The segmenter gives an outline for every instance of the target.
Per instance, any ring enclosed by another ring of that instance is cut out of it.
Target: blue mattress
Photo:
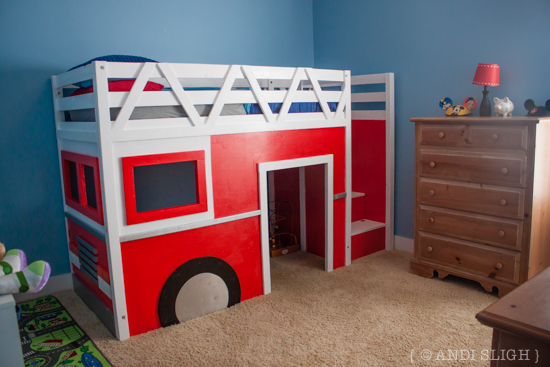
[[[305,102],[301,103],[292,103],[290,108],[288,112],[291,113],[320,112],[322,112],[322,110],[319,103],[309,102]],[[260,104],[243,104],[247,114],[261,114],[263,113],[259,105]],[[269,103],[272,113],[279,113],[282,105],[282,103]],[[335,113],[338,103],[336,102],[329,102],[328,104],[331,111]]]

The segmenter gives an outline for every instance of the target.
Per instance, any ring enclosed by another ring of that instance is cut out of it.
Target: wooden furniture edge
[[[434,271],[438,271],[438,277],[442,279],[450,275],[452,275],[477,282],[488,292],[492,292],[493,287],[498,287],[498,296],[502,297],[518,287],[517,285],[511,284],[497,280],[491,279],[483,276],[470,273],[433,263],[429,263],[412,258],[410,261],[410,271],[414,274],[425,277],[430,278],[434,276]]]
[[[441,119],[449,119],[455,122],[459,121],[465,124],[470,124],[474,125],[478,124],[489,125],[524,124],[537,124],[540,122],[550,122],[550,117],[515,116],[507,117],[490,117],[468,116],[453,117],[442,115],[444,116],[421,117],[413,117],[408,120],[415,123],[424,123],[441,124]]]
[[[546,344],[550,344],[550,337],[547,332],[535,326],[529,325],[500,316],[488,312],[484,310],[476,314],[476,319],[481,323],[486,326],[516,335],[528,339],[533,339]]]

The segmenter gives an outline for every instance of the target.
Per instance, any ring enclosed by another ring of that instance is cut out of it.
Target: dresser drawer
[[[420,176],[463,181],[485,183],[507,186],[518,187],[525,187],[526,179],[526,169],[527,159],[525,155],[499,154],[479,152],[444,150],[442,149],[421,149],[420,152],[419,162]]]
[[[472,147],[514,150],[527,150],[528,126],[509,126],[509,127],[485,125],[473,125],[469,127],[469,139],[471,148]]]
[[[484,244],[489,244],[505,248],[516,250],[521,250],[523,230],[523,222],[518,220],[508,219],[442,208],[420,205],[419,216],[419,230],[472,241]]]
[[[525,193],[524,189],[502,187],[462,182],[438,180],[437,179],[419,178],[418,199],[419,204],[424,204],[434,206],[460,210],[523,220],[524,215],[524,201]]]
[[[485,148],[496,149],[519,150],[527,150],[527,144],[528,130],[527,126],[509,126],[477,125],[422,125],[420,128],[419,144],[425,146]]]
[[[519,252],[474,243],[442,236],[422,232],[418,232],[418,250],[419,258],[425,260],[441,264],[450,267],[498,280],[519,284],[519,270],[521,253]]]
[[[420,145],[433,146],[462,147],[469,145],[466,143],[468,128],[466,125],[424,125],[419,127],[419,133]]]

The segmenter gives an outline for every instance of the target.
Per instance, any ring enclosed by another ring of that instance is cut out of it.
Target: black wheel
[[[240,302],[241,294],[240,284],[237,274],[229,264],[219,258],[211,257],[202,257],[188,261],[177,268],[167,280],[161,292],[158,309],[161,325],[165,327],[208,314],[234,305]]]

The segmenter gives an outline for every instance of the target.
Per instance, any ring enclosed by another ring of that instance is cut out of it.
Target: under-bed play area
[[[376,251],[393,248],[394,74],[353,75],[347,70],[257,66],[160,63],[149,60],[117,60],[100,58],[52,78],[56,127],[70,262],[75,291],[119,340],[205,315],[271,292],[270,256],[286,256],[295,251],[307,251],[324,258],[324,270],[329,272]]]

